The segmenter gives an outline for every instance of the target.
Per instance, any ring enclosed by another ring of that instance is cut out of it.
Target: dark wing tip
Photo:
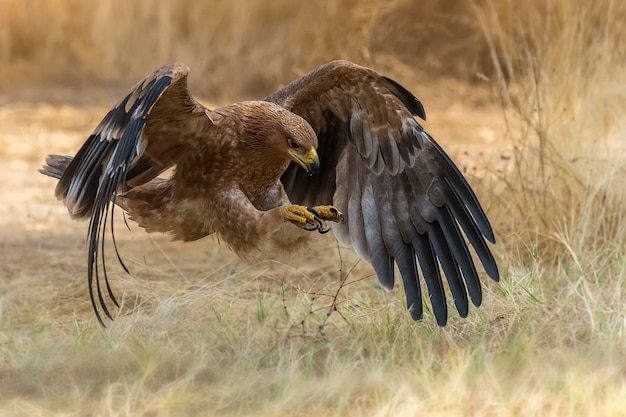
[[[411,114],[419,117],[425,121],[426,119],[426,115],[425,110],[420,100],[416,98],[413,94],[401,85],[395,81],[387,77],[383,76],[383,83],[386,88],[397,97],[399,98],[406,107],[411,113]]]
[[[471,301],[479,304],[481,291],[475,264],[455,219],[450,219],[445,230],[438,230],[440,240],[434,243],[428,219],[422,217],[417,203],[428,198],[428,184],[418,174],[429,171],[438,180],[448,179],[460,202],[457,211],[465,216],[478,250],[479,256],[489,276],[497,281],[497,267],[482,237],[491,242],[495,240],[491,226],[473,191],[459,170],[438,145],[421,127],[414,116],[427,120],[424,106],[412,93],[395,81],[376,72],[345,61],[334,61],[318,68],[289,84],[265,99],[283,106],[306,119],[318,133],[320,159],[334,168],[320,173],[331,174],[334,180],[328,187],[313,187],[315,177],[284,175],[283,181],[290,199],[306,198],[321,204],[328,203],[317,199],[329,195],[335,205],[358,205],[362,203],[361,193],[352,193],[353,185],[360,189],[367,183],[377,188],[377,195],[392,195],[398,188],[407,187],[405,207],[415,206],[415,210],[399,213],[397,217],[382,215],[378,210],[390,203],[389,197],[368,206],[368,210],[376,208],[377,215],[369,213],[368,225],[377,224],[379,231],[370,227],[366,234],[362,223],[348,222],[349,241],[373,266],[384,288],[393,287],[395,260],[404,284],[410,316],[415,320],[422,319],[424,306],[430,305],[439,326],[444,326],[449,318],[443,276],[450,282],[450,274],[456,286],[452,297],[461,317],[466,317],[469,310],[469,299],[465,285],[471,286]],[[394,125],[389,123],[382,139],[365,130],[378,120],[383,104],[402,114],[402,120]],[[390,147],[390,138],[399,138],[398,149]],[[424,148],[427,140],[431,140],[437,152]],[[416,262],[426,285],[422,292]],[[406,183],[409,171],[416,179],[413,185]],[[434,203],[428,210],[447,210]],[[354,152],[340,152],[348,146],[355,146]],[[424,302],[421,295],[427,293],[430,303]],[[431,166],[423,158],[430,160],[432,156],[434,162]]]
[[[114,202],[118,191],[125,183],[128,170],[137,154],[137,148],[142,136],[147,118],[153,107],[169,86],[187,75],[189,69],[186,65],[179,63],[172,63],[161,68],[134,86],[128,94],[110,110],[74,158],[51,155],[46,160],[47,165],[42,169],[44,174],[61,178],[57,187],[57,195],[62,197],[74,218],[90,216],[88,235],[88,279],[91,302],[98,320],[104,327],[104,317],[113,318],[107,306],[101,285],[105,286],[110,300],[119,307],[118,303],[109,284],[104,254],[105,250],[104,244],[107,227],[110,229],[115,250],[122,266],[128,272],[118,252],[113,229]],[[103,268],[100,276],[99,263]]]
[[[454,162],[434,139],[424,131],[435,150],[441,160],[445,162],[444,168],[445,172],[445,179],[449,184],[458,194],[460,199],[469,209],[480,231],[489,242],[496,244],[495,236],[491,225],[478,199],[473,190]]]

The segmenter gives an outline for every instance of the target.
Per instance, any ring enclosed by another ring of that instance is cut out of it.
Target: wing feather
[[[372,265],[383,287],[389,290],[393,288],[394,284],[394,269],[393,260],[385,243],[383,234],[384,228],[382,222],[386,220],[380,216],[381,208],[376,204],[380,201],[377,189],[366,183],[360,185],[362,192],[361,199],[357,202],[358,208],[361,212],[364,225],[364,233],[367,246],[367,252],[371,258]]]
[[[89,218],[88,239],[88,282],[92,304],[98,320],[103,324],[100,308],[107,317],[112,318],[100,284],[103,277],[109,298],[118,305],[108,281],[104,259],[105,235],[108,224],[111,230],[115,250],[122,267],[127,270],[118,253],[113,234],[113,206],[118,193],[151,180],[164,170],[174,165],[188,140],[206,132],[201,127],[211,128],[212,123],[204,108],[189,95],[187,88],[188,69],[184,64],[174,63],[161,68],[140,82],[108,112],[61,174],[55,192],[58,198],[63,200],[73,218]],[[98,267],[99,261],[102,265],[102,277]]]
[[[433,227],[429,236],[433,244],[433,247],[443,271],[448,281],[453,299],[458,312],[461,317],[467,317],[469,308],[467,291],[463,280],[463,276],[453,253],[447,243],[444,235],[440,227]]]
[[[475,194],[467,181],[453,162],[440,146],[433,138],[429,136],[430,141],[446,164],[442,164],[443,177],[460,197],[472,214],[477,225],[481,232],[490,243],[495,243],[495,237],[490,223]]]
[[[499,277],[497,266],[486,241],[496,243],[493,231],[485,213],[469,184],[449,157],[413,116],[425,119],[424,108],[417,98],[398,83],[371,70],[346,61],[335,61],[320,67],[265,98],[305,118],[318,134],[318,151],[322,165],[319,175],[324,181],[296,173],[295,167],[290,167],[282,178],[284,187],[291,200],[299,204],[333,204],[346,213],[347,224],[334,226],[335,235],[341,243],[353,246],[361,258],[372,264],[383,287],[390,289],[394,283],[394,264],[398,266],[407,297],[407,304],[414,319],[421,319],[423,310],[417,264],[424,278],[435,317],[441,326],[447,322],[447,305],[442,275],[443,270],[457,310],[462,317],[467,316],[469,298],[477,307],[482,301],[482,291],[477,270],[467,243],[473,247],[488,276],[497,281]]]
[[[412,241],[412,245],[415,251],[422,273],[425,278],[427,288],[434,315],[439,325],[445,325],[447,321],[447,306],[441,274],[441,272],[436,262],[436,254],[432,246],[432,243],[428,235],[423,235],[417,234]],[[418,310],[415,305],[412,306],[415,312],[412,313],[413,319],[418,320],[422,318],[421,299],[415,301],[420,305]],[[416,315],[419,310],[420,314]]]
[[[347,194],[348,200],[346,206],[342,200],[342,206],[346,207],[347,219],[349,225],[346,229],[349,237],[348,241],[351,243],[356,253],[365,261],[372,263],[372,255],[369,250],[367,242],[367,237],[365,233],[366,226],[365,224],[364,213],[361,206],[363,199],[362,187],[360,185],[361,179],[358,173],[348,178],[349,184]]]
[[[497,282],[499,275],[495,260],[485,241],[484,236],[477,225],[463,200],[458,194],[454,188],[451,187],[447,178],[445,182],[453,196],[450,197],[450,202],[449,207],[452,212],[452,216],[459,224],[465,235],[475,250],[488,275]]]

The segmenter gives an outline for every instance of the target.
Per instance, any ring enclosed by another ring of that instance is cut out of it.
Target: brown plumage
[[[447,305],[440,268],[445,274],[457,309],[464,318],[468,313],[468,296],[477,307],[483,300],[480,281],[466,241],[473,247],[490,278],[499,280],[497,266],[485,240],[495,243],[493,231],[473,191],[449,157],[412,116],[426,118],[421,102],[399,84],[369,69],[344,61],[334,61],[318,68],[267,97],[264,101],[241,102],[210,111],[192,98],[187,91],[187,66],[177,63],[167,65],[137,84],[103,119],[75,157],[50,155],[40,172],[59,179],[55,196],[63,200],[73,219],[89,218],[88,282],[94,310],[101,323],[100,309],[110,318],[100,284],[99,255],[109,297],[116,303],[104,269],[103,243],[107,223],[113,223],[113,203],[122,207],[146,231],[170,233],[176,240],[193,241],[215,232],[241,257],[252,257],[264,251],[297,247],[304,230],[326,232],[324,221],[336,222],[333,233],[342,244],[353,247],[361,258],[372,264],[384,288],[394,287],[394,265],[399,268],[412,318],[422,318],[422,294],[417,265],[422,272],[438,324],[443,325],[447,322]],[[173,166],[175,170],[168,180],[157,176]]]

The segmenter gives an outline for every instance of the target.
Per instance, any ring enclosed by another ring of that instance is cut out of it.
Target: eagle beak
[[[289,153],[294,161],[303,168],[304,168],[309,175],[311,175],[318,172],[320,167],[320,163],[318,155],[315,149],[312,149],[307,152],[306,155],[301,155],[290,149]]]

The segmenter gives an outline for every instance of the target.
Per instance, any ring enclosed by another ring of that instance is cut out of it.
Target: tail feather
[[[60,179],[67,168],[72,161],[73,157],[64,155],[51,154],[46,157],[44,165],[38,171],[43,174],[49,176],[53,178]]]

